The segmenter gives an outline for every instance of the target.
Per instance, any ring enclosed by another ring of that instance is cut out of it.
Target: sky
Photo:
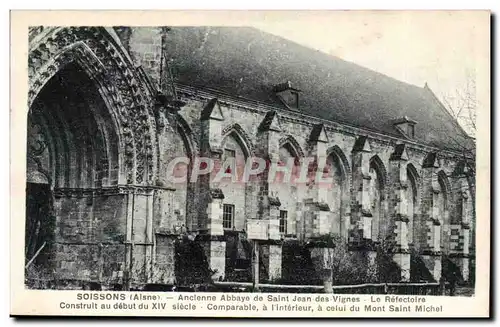
[[[487,65],[489,57],[489,18],[479,12],[381,12],[374,14],[363,12],[333,12],[299,13],[283,17],[279,20],[269,18],[253,23],[253,26],[263,30],[371,69],[408,83],[423,87],[426,82],[439,99],[454,97],[457,90],[462,91],[471,80],[481,79],[477,84],[478,90],[484,91],[489,81]],[[484,92],[475,97],[480,99]]]

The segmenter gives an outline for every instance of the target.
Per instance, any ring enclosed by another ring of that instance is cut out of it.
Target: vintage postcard
[[[11,315],[249,317],[488,317],[490,313],[490,11],[11,11]]]

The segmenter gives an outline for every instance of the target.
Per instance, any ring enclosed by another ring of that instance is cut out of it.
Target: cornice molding
[[[343,123],[327,120],[293,111],[288,110],[249,99],[240,97],[236,98],[233,96],[220,91],[208,89],[203,89],[183,84],[177,84],[177,88],[178,94],[187,98],[204,101],[209,100],[215,97],[219,98],[219,103],[232,108],[261,114],[265,115],[269,111],[273,110],[278,112],[282,122],[289,122],[299,124],[305,126],[313,126],[316,124],[324,124],[325,131],[339,133],[355,137],[362,136],[367,136],[376,143],[381,145],[394,146],[401,143],[407,145],[408,149],[423,154],[435,151],[439,151],[442,157],[446,157],[451,159],[461,157],[463,154],[459,152],[455,152],[434,147],[404,138],[400,138],[359,127],[347,125]]]

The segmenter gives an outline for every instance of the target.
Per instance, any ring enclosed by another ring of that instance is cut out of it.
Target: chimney
[[[405,116],[401,118],[393,121],[393,124],[396,129],[406,137],[410,139],[414,139],[415,135],[415,126],[417,122],[413,120],[411,120],[406,116]]]
[[[273,90],[278,98],[288,109],[293,110],[299,110],[299,96],[300,90],[293,87],[291,82],[287,80],[287,82],[275,85],[273,88]]]

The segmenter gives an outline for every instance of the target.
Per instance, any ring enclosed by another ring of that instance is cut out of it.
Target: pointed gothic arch
[[[382,160],[378,155],[374,155],[370,160],[370,167],[374,168],[376,171],[380,176],[380,181],[381,185],[380,186],[382,190],[384,190],[388,184],[388,175],[387,170]]]
[[[351,180],[352,176],[349,161],[341,148],[337,145],[336,145],[327,149],[327,156],[334,155],[339,159],[341,163],[341,167],[347,183],[347,190],[350,190]]]
[[[408,241],[410,244],[414,244],[419,231],[426,227],[422,224],[419,213],[420,211],[421,191],[422,187],[421,182],[421,178],[416,168],[412,163],[408,163],[406,167],[407,183],[407,213],[409,221],[408,224]]]
[[[235,123],[225,127],[222,131],[222,138],[223,142],[230,134],[234,137],[242,149],[244,153],[246,158],[250,157],[254,155],[255,149],[250,137],[248,133],[242,128],[240,124]]]
[[[28,114],[28,145],[41,136],[47,144],[49,161],[44,164],[51,171],[51,187],[62,188],[87,188],[116,185],[121,181],[119,177],[120,157],[120,137],[117,125],[93,82],[86,72],[77,62],[65,64],[46,84],[32,104]],[[28,157],[36,156],[36,152],[31,144],[28,148]]]
[[[383,162],[378,155],[374,155],[369,162],[370,190],[369,189],[370,207],[370,211],[372,215],[372,234],[375,240],[380,241],[380,238],[387,234],[386,225],[381,223],[387,218],[387,194],[386,196],[388,177],[387,171]]]
[[[350,205],[351,171],[349,163],[342,149],[338,145],[334,145],[326,150],[329,177],[333,178],[333,183],[327,194],[328,204],[330,208],[332,221],[331,226],[331,232],[339,235],[347,239],[348,238]]]
[[[292,135],[286,135],[279,140],[279,144],[280,148],[282,147],[289,146],[293,155],[298,158],[300,158],[304,157],[304,152],[300,145]]]
[[[447,174],[442,170],[441,170],[437,173],[438,183],[440,185],[441,191],[443,194],[446,208],[449,208],[452,194],[452,188]]]
[[[156,172],[156,154],[153,146],[156,141],[155,127],[151,113],[153,109],[146,105],[145,95],[149,94],[146,90],[145,83],[135,69],[129,57],[127,56],[111,30],[101,27],[57,27],[46,29],[31,42],[28,59],[29,67],[29,77],[28,106],[30,108],[45,85],[60,71],[70,64],[75,62],[95,84],[110,113],[119,136],[119,144],[125,151],[120,151],[120,179],[122,183],[137,184],[152,180]]]
[[[186,146],[186,151],[191,161],[199,154],[199,148],[198,144],[193,136],[193,132],[191,127],[189,124],[179,113],[176,117],[177,131],[180,135],[184,142],[185,148]]]

